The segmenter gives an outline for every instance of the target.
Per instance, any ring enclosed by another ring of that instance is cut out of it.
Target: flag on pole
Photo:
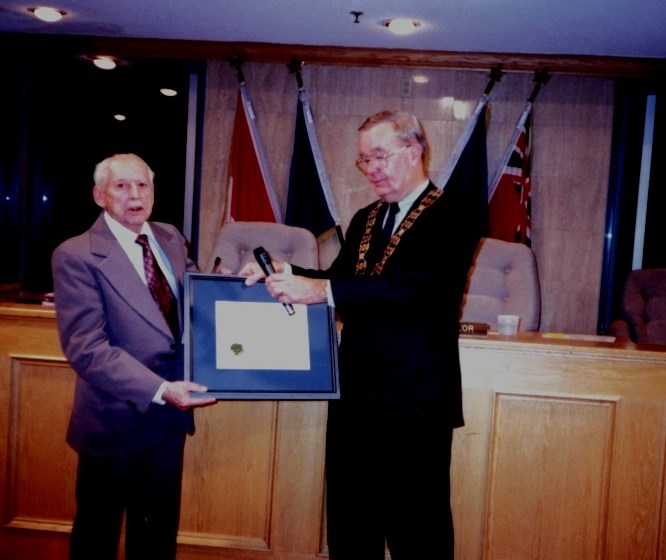
[[[225,222],[234,221],[259,221],[283,223],[283,218],[270,175],[264,150],[259,135],[254,112],[245,84],[241,81],[237,98],[237,105],[230,152],[226,215]]]
[[[298,98],[293,150],[290,171],[288,196],[285,220],[286,224],[305,228],[312,232],[319,239],[335,228],[341,242],[342,240],[341,229],[334,202],[314,128],[314,122],[305,90],[300,86]]]
[[[525,244],[531,247],[531,162],[530,143],[531,121],[530,115],[532,103],[528,102],[515,129],[503,159],[489,189],[489,236],[498,239]]]
[[[460,211],[465,213],[465,219],[470,228],[475,228],[479,236],[483,237],[488,235],[488,184],[486,130],[486,106],[488,97],[485,93],[477,104],[465,131],[461,137],[450,161],[441,178],[439,184],[448,191],[452,192],[453,203],[458,205]]]
[[[497,171],[489,187],[488,193],[489,207],[489,236],[506,241],[523,243],[531,247],[531,114],[533,105],[540,90],[551,79],[548,70],[535,71],[533,89],[518,120]]]
[[[465,214],[465,218],[470,227],[476,228],[476,233],[481,237],[487,236],[488,230],[488,183],[486,129],[486,109],[490,94],[496,82],[500,81],[503,75],[500,64],[490,69],[490,80],[475,107],[467,125],[438,183],[442,187],[454,192],[454,201]]]

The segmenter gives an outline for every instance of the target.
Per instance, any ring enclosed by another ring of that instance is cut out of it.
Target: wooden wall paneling
[[[39,306],[24,306],[18,317],[14,310],[22,306],[3,304],[0,314],[0,555],[12,560],[54,560],[67,558],[69,547],[69,531],[74,508],[74,477],[77,457],[65,442],[66,427],[73,397],[74,374],[62,356],[56,331],[53,310]]]
[[[10,395],[8,449],[7,498],[5,514],[5,526],[15,528],[69,532],[74,512],[74,480],[69,474],[76,471],[76,454],[65,445],[61,434],[66,433],[74,392],[74,373],[63,359],[58,362],[14,357],[10,366]],[[58,469],[53,469],[54,462],[58,462]]]
[[[452,464],[452,503],[458,556],[467,560],[526,557],[619,560],[663,557],[665,551],[666,455],[666,353],[655,348],[549,339],[527,332],[513,339],[495,336],[461,338],[465,426],[454,432]],[[184,560],[260,560],[312,560],[326,556],[324,514],[324,444],[326,403],[301,401],[223,401],[196,411],[197,433],[187,440],[178,556]],[[63,560],[68,554],[68,526],[73,513],[74,454],[65,444],[65,433],[74,377],[59,351],[52,310],[30,317],[36,306],[24,306],[12,316],[0,305],[0,549],[7,560]]]
[[[68,35],[56,36],[19,33],[6,33],[3,37],[3,46],[12,48],[16,55],[29,58],[45,52],[75,52],[80,55],[104,52],[121,58],[126,57],[168,58],[191,60],[211,60],[224,61],[233,56],[239,56],[244,60],[254,62],[285,62],[293,58],[323,65],[446,68],[479,70],[494,67],[501,64],[506,71],[529,73],[547,68],[552,74],[585,75],[615,77],[666,77],[666,60],[662,58],[644,58],[609,56],[471,52],[437,51],[406,49],[390,49],[339,47],[311,45],[187,40],[174,40]]]
[[[278,444],[277,449],[275,482],[272,499],[273,505],[271,532],[271,549],[278,555],[284,551],[304,551],[314,556],[325,552],[324,479],[324,455],[327,406],[327,401],[283,401],[278,404],[280,412],[277,429]]]
[[[455,545],[455,557],[468,560],[482,560],[484,550],[484,538],[485,516],[489,458],[488,451],[490,447],[493,404],[493,394],[485,388],[484,373],[474,369],[475,373],[474,379],[466,380],[463,395],[465,426],[454,430],[450,473],[451,481],[451,506],[454,517]]]
[[[181,519],[179,542],[204,546],[268,551],[270,546],[270,524],[272,494],[275,475],[275,431],[277,419],[277,403],[270,401],[221,401],[213,406],[197,410],[197,435],[188,439],[183,486],[183,513]]]
[[[487,479],[481,483],[487,492],[485,499],[484,555],[464,558],[562,558],[620,560],[631,558],[662,558],[666,540],[663,519],[666,430],[666,364],[664,352],[634,351],[613,345],[551,344],[549,338],[525,347],[520,344],[501,346],[488,339],[461,339],[466,426],[458,430],[457,441],[472,444],[491,432],[486,449],[464,450],[462,460],[474,455],[488,466]],[[463,513],[459,547],[471,546],[466,540],[473,532],[470,527],[483,527],[484,522],[469,515],[469,508],[457,498],[452,501],[456,524]],[[459,485],[467,492],[466,471],[451,470],[454,499]],[[480,417],[478,407],[483,406],[485,411]]]
[[[223,64],[208,64],[205,93],[205,117],[203,126],[201,186],[200,191],[198,262],[203,267],[208,260],[224,217],[226,207],[228,160],[231,136],[235,113],[238,87],[232,89],[224,84],[230,79],[223,70]]]
[[[183,511],[179,535],[179,544],[207,547],[212,555],[222,550],[240,550],[279,554],[305,550],[314,555],[319,552],[322,529],[323,455],[326,403],[303,401],[221,401],[213,406],[196,410],[197,433],[187,443],[183,496]]]
[[[541,90],[533,108],[533,165],[532,170],[533,248],[537,256],[542,290],[542,305],[541,332],[554,331],[594,333],[596,329],[603,248],[612,127],[613,83],[606,79],[582,77],[555,76]]]
[[[495,412],[490,456],[489,495],[485,546],[487,558],[539,558],[545,560],[568,558],[591,560],[603,557],[608,513],[608,491],[612,451],[615,405],[612,400],[604,401],[496,393],[495,398]]]
[[[650,398],[643,392],[638,399],[633,395],[623,395],[618,411],[618,428],[614,443],[613,472],[609,497],[613,505],[612,513],[609,517],[608,538],[608,558],[619,559],[640,557],[637,551],[646,551],[646,558],[666,558],[666,534],[663,523],[666,489],[663,478],[666,453],[666,398],[657,394]],[[641,379],[641,373],[636,372],[635,379]],[[651,557],[647,551],[654,551]],[[647,384],[647,393],[651,390]],[[646,370],[652,369],[648,364]]]

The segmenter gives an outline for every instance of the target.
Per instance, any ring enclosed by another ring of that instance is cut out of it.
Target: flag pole
[[[251,134],[252,140],[259,164],[262,176],[267,189],[268,198],[277,222],[284,223],[284,218],[270,174],[266,156],[259,132],[252,103],[249,96],[241,66],[242,66],[242,58],[238,55],[233,55],[229,57],[228,61],[235,70],[239,81],[239,88],[244,112]]]
[[[491,92],[496,82],[499,82],[504,74],[501,63],[492,68],[489,75],[490,79],[483,93],[477,103],[468,122],[467,126],[460,138],[447,165],[439,179],[438,184],[441,188],[445,188],[462,153],[468,142],[475,127],[478,118],[481,112],[487,103]]]
[[[340,220],[336,209],[335,202],[326,173],[322,154],[318,144],[316,133],[314,127],[314,121],[309,102],[307,98],[302,78],[301,71],[304,62],[294,57],[287,65],[289,71],[295,75],[298,87],[299,99],[303,108],[305,124],[310,143],[312,153],[319,178],[323,194],[326,201],[329,212],[334,221],[336,233],[340,242],[344,241]]]
[[[532,92],[525,105],[522,113],[519,118],[497,170],[492,182],[490,183],[488,191],[488,200],[490,201],[496,189],[513,152],[518,139],[530,113],[535,100],[540,90],[550,79],[549,72],[545,69],[543,70],[535,71],[535,75],[533,79],[534,85]]]

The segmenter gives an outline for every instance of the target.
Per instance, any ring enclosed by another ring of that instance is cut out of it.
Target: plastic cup
[[[513,315],[503,314],[497,316],[499,331],[499,335],[509,336],[513,336],[517,334],[520,317],[517,315]]]

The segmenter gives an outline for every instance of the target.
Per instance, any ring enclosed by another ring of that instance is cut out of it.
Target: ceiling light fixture
[[[63,10],[51,7],[39,6],[40,7],[29,8],[28,10],[36,17],[42,21],[49,22],[56,22],[62,19],[68,13]]]
[[[93,64],[98,68],[105,70],[111,70],[116,68],[116,61],[112,57],[106,56],[96,56],[93,60]]]
[[[363,12],[361,11],[351,11],[350,14],[354,16],[354,23],[360,23],[360,21],[359,19],[362,14],[363,16]]]
[[[177,91],[171,88],[167,88],[165,87],[160,89],[160,93],[165,96],[170,97],[176,96],[177,95]]]
[[[392,33],[399,35],[407,35],[412,33],[422,24],[415,20],[408,18],[396,18],[391,20],[386,21],[383,25],[387,27]]]

